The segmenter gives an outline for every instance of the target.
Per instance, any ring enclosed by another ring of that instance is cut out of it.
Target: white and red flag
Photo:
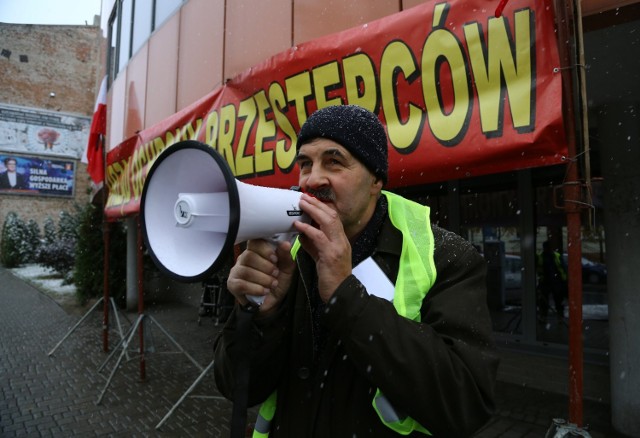
[[[89,135],[88,142],[81,161],[87,164],[87,171],[94,185],[98,188],[102,186],[104,178],[104,145],[103,138],[106,132],[106,122],[107,112],[106,105],[107,81],[106,75],[102,81],[96,102]]]

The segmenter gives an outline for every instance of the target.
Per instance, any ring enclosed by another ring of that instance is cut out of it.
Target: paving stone
[[[188,397],[157,431],[156,426],[202,372],[182,354],[167,353],[176,349],[151,318],[142,318],[146,348],[155,352],[144,352],[146,380],[140,378],[139,336],[134,335],[128,349],[129,359],[124,358],[107,387],[107,379],[114,369],[117,359],[124,350],[119,344],[120,336],[111,314],[109,332],[110,348],[117,353],[107,362],[110,353],[102,351],[102,307],[98,306],[56,350],[52,356],[48,354],[79,320],[81,316],[67,313],[53,300],[0,267],[0,405],[0,436],[8,438],[19,437],[110,437],[114,436],[163,437],[228,437],[232,405],[228,400]],[[497,392],[497,413],[474,438],[519,438],[544,436],[553,418],[567,418],[568,403],[565,396],[498,381]],[[220,327],[205,319],[198,323],[198,300],[190,304],[183,301],[158,300],[144,305],[147,311],[203,368],[211,362],[213,341]],[[584,402],[584,418],[589,420],[593,438],[617,438],[610,425],[609,404]],[[191,395],[218,396],[211,371]],[[137,313],[120,312],[122,327],[125,332],[138,318]],[[257,412],[254,407],[248,414],[249,419],[254,419]],[[100,404],[95,404],[103,390],[104,395]]]

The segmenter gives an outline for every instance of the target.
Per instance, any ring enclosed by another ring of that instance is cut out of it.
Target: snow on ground
[[[63,285],[63,279],[51,269],[38,264],[28,264],[18,268],[9,269],[13,274],[29,282],[39,288],[49,293],[63,295],[74,295],[76,291],[75,285],[71,284]]]

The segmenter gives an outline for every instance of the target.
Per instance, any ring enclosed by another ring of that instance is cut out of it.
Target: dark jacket
[[[16,186],[11,186],[10,184],[8,172],[2,172],[0,175],[0,189],[28,189],[28,181],[26,176],[20,173],[16,173]]]
[[[421,324],[399,316],[390,302],[368,294],[360,282],[353,276],[348,277],[336,291],[322,318],[322,323],[329,331],[326,347],[320,357],[314,357],[312,327],[309,301],[304,286],[314,274],[314,263],[302,249],[297,257],[299,272],[293,287],[278,312],[262,319],[256,318],[251,342],[251,378],[249,394],[249,405],[259,404],[277,389],[278,401],[270,437],[399,437],[396,433],[383,424],[372,407],[373,397],[378,387],[396,409],[405,412],[437,437],[469,436],[489,419],[494,409],[494,386],[498,364],[486,302],[485,261],[469,243],[453,233],[433,226],[437,279],[423,302]],[[219,391],[228,398],[233,398],[234,314],[218,339],[215,348],[215,376]],[[396,279],[403,235],[386,218],[378,241],[375,259],[390,278]],[[412,436],[426,436],[415,432]]]

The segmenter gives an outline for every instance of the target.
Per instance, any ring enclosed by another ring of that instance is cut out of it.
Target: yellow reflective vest
[[[422,301],[436,280],[436,272],[434,260],[434,240],[429,217],[430,208],[383,190],[388,202],[389,217],[392,223],[403,235],[403,240],[398,273],[394,291],[393,304],[398,314],[406,318],[419,322],[421,317],[420,312]],[[400,435],[407,435],[415,431],[430,435],[429,431],[410,417],[399,413],[378,389],[372,401],[373,406],[382,422]],[[261,405],[254,429],[253,438],[268,438],[271,422],[275,414],[278,393],[274,391]],[[300,247],[297,239],[290,251],[294,260]]]

